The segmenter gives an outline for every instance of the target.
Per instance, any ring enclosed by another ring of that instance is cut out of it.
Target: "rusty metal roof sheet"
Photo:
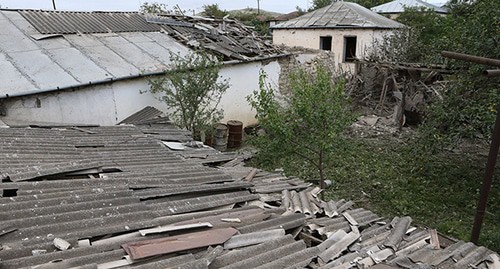
[[[199,232],[196,232],[163,238],[129,243],[122,245],[122,246],[132,259],[141,259],[162,254],[174,253],[176,252],[193,249],[213,245],[218,245],[223,243],[230,239],[233,235],[237,233],[237,230],[233,228],[221,228],[217,229],[213,229]]]
[[[303,28],[312,29],[337,28],[375,28],[384,29],[401,28],[403,25],[397,22],[387,18],[359,5],[355,3],[340,1],[335,1],[332,4],[305,14],[299,17],[272,26],[273,29],[299,29]]]

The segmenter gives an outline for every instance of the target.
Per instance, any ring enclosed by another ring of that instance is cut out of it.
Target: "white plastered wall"
[[[168,111],[168,107],[148,91],[149,87],[145,78],[137,78],[108,84],[89,86],[82,88],[8,99],[4,99],[3,104],[7,115],[0,118],[5,121],[42,122],[58,123],[114,125],[134,113],[147,106],[153,106],[163,111]],[[246,96],[250,95],[254,90],[258,89],[259,73],[262,68],[268,75],[269,82],[277,87],[280,70],[277,60],[267,63],[255,62],[225,66],[219,74],[224,78],[229,78],[230,87],[222,99],[220,105],[224,110],[224,122],[231,119],[241,121],[246,125],[255,123],[255,114],[246,100]]]
[[[353,70],[354,64],[344,62],[344,37],[357,36],[356,47],[356,56],[361,59],[372,46],[375,40],[383,38],[386,35],[391,33],[391,30],[365,29],[273,29],[273,44],[281,44],[292,47],[301,47],[315,49],[320,49],[320,37],[325,36],[332,36],[332,51],[334,54],[336,65],[344,69]]]

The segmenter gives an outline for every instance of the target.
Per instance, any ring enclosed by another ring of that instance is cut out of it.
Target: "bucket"
[[[243,123],[240,121],[235,120],[231,120],[227,122],[227,124],[229,131],[228,138],[228,142],[227,146],[230,148],[236,148],[241,146],[242,137]]]
[[[218,150],[222,151],[226,150],[227,146],[227,131],[228,127],[224,124],[218,124],[215,128],[213,139],[213,147]]]

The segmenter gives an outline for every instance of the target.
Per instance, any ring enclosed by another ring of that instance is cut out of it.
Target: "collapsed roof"
[[[282,51],[274,46],[272,42],[259,37],[251,28],[233,20],[218,20],[200,17],[161,15],[144,15],[134,12],[82,12],[25,10],[0,10],[0,70],[0,98],[44,92],[133,78],[151,74],[159,74],[170,69],[170,53],[184,55],[194,50],[205,50],[220,57],[225,61],[251,61],[281,55]]]
[[[299,179],[242,166],[242,156],[236,153],[221,153],[206,147],[197,148],[184,146],[184,150],[173,150],[166,146],[175,141],[191,141],[189,134],[172,126],[153,108],[145,108],[126,121],[140,124],[104,127],[79,126],[0,128],[0,176],[0,268],[250,268],[417,268],[486,268],[498,262],[498,255],[485,248],[461,241],[452,241],[438,235],[435,230],[414,227],[409,217],[387,219],[362,208],[354,208],[351,200],[323,201],[318,197],[319,189]]]

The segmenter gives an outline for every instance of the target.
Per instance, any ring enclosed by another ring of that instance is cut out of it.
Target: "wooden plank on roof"
[[[237,230],[233,228],[222,228],[220,229],[213,229],[205,231],[191,233],[157,239],[136,242],[124,244],[121,246],[133,260],[141,259],[158,255],[178,252],[179,251],[194,249],[208,246],[221,244],[230,239],[233,235],[237,233]]]

